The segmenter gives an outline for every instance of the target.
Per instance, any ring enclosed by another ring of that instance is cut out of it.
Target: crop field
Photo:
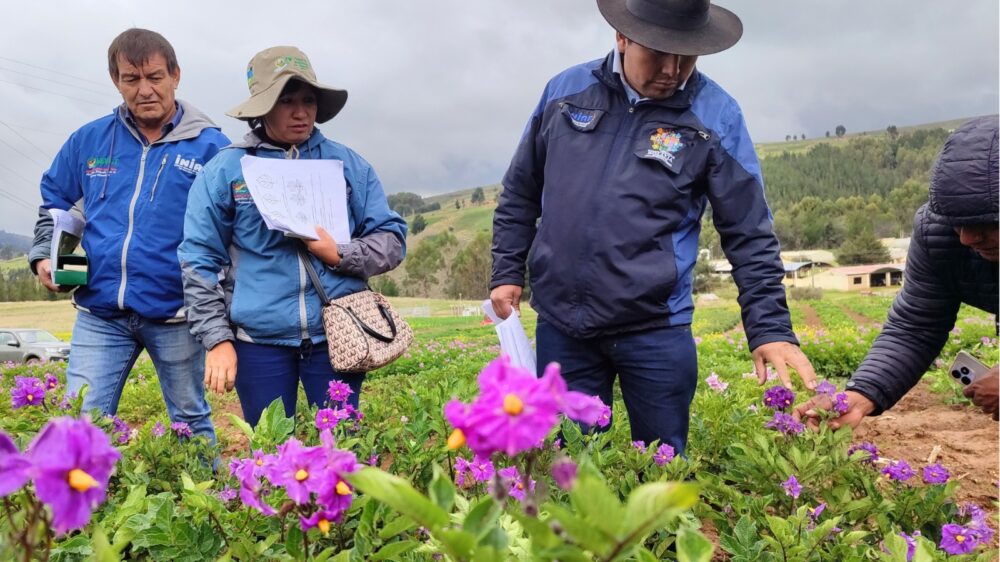
[[[589,433],[572,420],[587,417],[549,373],[543,383],[494,362],[500,351],[494,328],[475,312],[476,302],[391,299],[408,315],[417,337],[408,352],[393,364],[367,375],[357,411],[346,406],[332,389],[330,403],[310,408],[302,395],[293,419],[274,403],[255,429],[243,422],[236,394],[209,395],[219,441],[215,449],[168,420],[153,365],[143,356],[128,376],[117,417],[71,423],[65,416],[79,416],[80,398],[65,393],[65,364],[5,365],[0,370],[0,560],[171,560],[460,561],[651,560],[772,562],[811,561],[996,561],[997,443],[995,422],[973,409],[943,369],[961,349],[992,365],[997,361],[996,318],[965,308],[940,357],[909,397],[881,417],[868,419],[857,431],[801,430],[763,399],[776,380],[757,385],[736,301],[725,297],[698,306],[693,325],[699,356],[699,384],[691,411],[690,439],[685,456],[660,443],[633,443],[620,393],[592,425],[606,428]],[[819,300],[789,302],[801,345],[820,376],[840,388],[862,360],[885,319],[892,297],[827,293]],[[0,327],[39,327],[69,339],[74,312],[68,303],[0,303]],[[537,316],[525,305],[524,323],[532,340]],[[811,393],[796,387],[793,404],[804,402]],[[17,472],[24,458],[37,468]]]

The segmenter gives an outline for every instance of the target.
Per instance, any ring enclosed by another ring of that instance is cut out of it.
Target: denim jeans
[[[697,382],[697,363],[696,348],[689,325],[675,326],[582,339],[569,337],[539,316],[536,331],[537,354],[539,374],[549,362],[558,362],[569,389],[599,396],[608,405],[612,405],[614,381],[617,375],[629,418],[632,440],[640,440],[648,444],[657,439],[674,447],[678,454],[683,454],[686,448],[689,423],[689,412]]]
[[[326,342],[315,344],[305,340],[300,347],[266,345],[236,341],[237,369],[235,388],[239,397],[245,420],[252,426],[256,426],[264,409],[280,396],[284,405],[286,416],[291,417],[295,414],[299,380],[303,385],[308,403],[313,406],[326,404],[329,400],[328,393],[330,381],[337,380],[347,383],[353,392],[348,399],[348,403],[358,409],[361,387],[366,373],[346,373],[334,371],[330,363]]]
[[[72,336],[71,349],[67,371],[67,391],[78,392],[85,385],[89,386],[82,406],[85,412],[97,409],[106,415],[115,415],[123,389],[133,365],[143,350],[147,350],[154,365],[170,421],[187,423],[194,434],[206,437],[212,444],[216,442],[210,407],[205,399],[204,378],[204,348],[191,336],[187,323],[166,323],[150,321],[134,313],[126,313],[111,319],[105,319],[79,309]]]

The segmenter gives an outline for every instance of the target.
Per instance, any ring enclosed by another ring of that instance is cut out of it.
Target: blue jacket
[[[147,146],[141,134],[126,121],[122,108],[79,129],[65,143],[41,181],[42,206],[29,259],[33,269],[38,260],[48,258],[53,223],[47,209],[81,210],[87,222],[81,243],[89,259],[89,283],[75,291],[74,300],[77,306],[106,319],[130,310],[148,319],[163,321],[184,318],[182,284],[176,249],[182,238],[183,215],[191,185],[198,171],[229,141],[207,117],[189,104],[178,102],[182,113],[180,122],[161,139]]]
[[[696,71],[683,88],[666,100],[642,100],[632,105],[613,66],[613,51],[608,57],[573,67],[554,77],[546,87],[503,180],[503,189],[494,218],[493,268],[491,288],[505,284],[523,285],[526,263],[532,290],[532,304],[541,315],[571,336],[580,338],[692,322],[692,275],[698,252],[699,222],[708,202],[738,286],[744,325],[751,349],[773,341],[795,342],[782,284],[783,268],[764,193],[759,164],[738,105],[718,84]]]
[[[340,265],[334,269],[308,253],[330,300],[366,289],[368,277],[395,268],[405,255],[406,222],[389,207],[381,183],[369,163],[351,149],[325,138],[316,128],[309,139],[289,152],[262,142],[251,132],[243,143],[225,149],[206,166],[192,188],[185,218],[184,239],[177,252],[182,265],[189,323],[193,334],[208,350],[223,341],[235,339],[270,345],[298,346],[306,338],[317,344],[325,339],[321,316],[321,303],[297,252],[304,244],[266,226],[246,185],[239,160],[252,148],[257,157],[278,158],[331,159],[343,161],[352,242],[341,248],[344,255]]]

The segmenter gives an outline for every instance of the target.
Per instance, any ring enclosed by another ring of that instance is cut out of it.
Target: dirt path
[[[813,307],[804,302],[798,302],[797,306],[803,313],[806,326],[811,328],[818,329],[823,328],[823,323],[821,318]]]
[[[859,325],[867,325],[875,323],[876,321],[870,318],[848,308],[842,306],[838,306],[841,310]]]
[[[989,512],[995,511],[993,503],[998,500],[998,458],[1000,451],[998,444],[998,424],[989,417],[965,405],[949,405],[944,403],[941,396],[931,391],[926,383],[920,383],[893,408],[881,416],[866,419],[855,434],[856,441],[871,441],[877,445],[883,456],[907,460],[917,471],[919,476],[936,446],[941,447],[936,460],[945,466],[961,484],[955,496],[960,501],[973,501]]]

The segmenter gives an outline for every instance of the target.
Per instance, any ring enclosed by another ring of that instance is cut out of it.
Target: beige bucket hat
[[[269,48],[256,54],[248,64],[247,79],[250,95],[248,100],[228,111],[227,115],[242,120],[248,120],[264,116],[272,109],[282,91],[290,79],[297,79],[316,88],[318,97],[318,109],[316,122],[323,123],[333,118],[345,105],[348,95],[346,90],[335,88],[321,84],[317,80],[315,72],[307,56],[298,48],[290,46],[279,46]]]

